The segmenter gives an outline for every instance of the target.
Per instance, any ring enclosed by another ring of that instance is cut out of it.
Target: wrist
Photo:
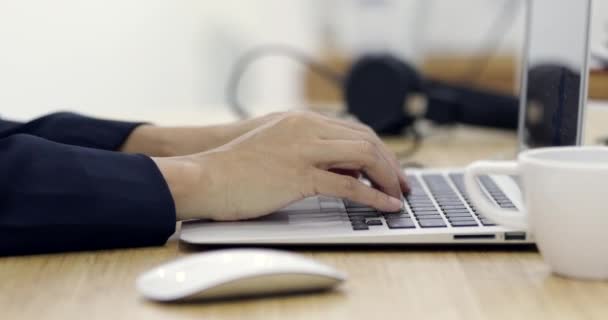
[[[182,157],[168,158],[159,158],[153,157],[152,159],[156,164],[164,178],[168,186],[174,202],[177,220],[185,220],[190,219],[197,208],[194,204],[193,193],[201,193],[201,185],[199,182],[201,174],[201,168],[194,162]]]
[[[129,153],[139,153],[154,157],[168,157],[176,154],[174,147],[169,136],[164,128],[155,126],[153,125],[145,124],[139,126],[133,130],[119,151]]]

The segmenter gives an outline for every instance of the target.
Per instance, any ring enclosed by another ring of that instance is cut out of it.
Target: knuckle
[[[309,120],[310,122],[310,116],[305,112],[289,112],[284,114],[283,118],[283,122],[288,125],[291,126],[300,126],[306,124]]]
[[[370,142],[366,140],[363,140],[359,142],[359,152],[366,155],[371,155],[376,153],[376,148],[373,143]]]
[[[297,115],[293,113],[287,113],[282,117],[280,122],[284,125],[289,127],[293,126],[298,125],[299,121],[300,121]]]
[[[369,164],[374,164],[380,160],[381,158],[378,147],[373,143],[365,140],[361,142],[360,150],[361,154],[364,156],[364,161]]]
[[[370,162],[373,162],[374,157],[372,152],[370,151],[370,147],[368,143],[364,141],[359,141],[356,145],[354,152],[352,154],[352,160],[355,165],[359,168],[363,168],[369,165]]]

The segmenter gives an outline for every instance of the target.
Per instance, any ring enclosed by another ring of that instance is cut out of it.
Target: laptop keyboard
[[[344,204],[353,229],[358,231],[369,230],[371,226],[375,227],[384,226],[391,229],[435,228],[460,227],[494,226],[494,223],[482,215],[472,206],[464,187],[463,174],[459,173],[454,173],[447,176],[439,174],[424,174],[420,176],[422,181],[417,177],[412,175],[408,176],[408,183],[411,189],[410,194],[404,199],[408,207],[399,212],[380,212],[375,209],[359,203],[344,200]],[[481,176],[480,182],[497,204],[502,208],[516,210],[515,206],[489,176]],[[426,189],[422,182],[426,185]]]

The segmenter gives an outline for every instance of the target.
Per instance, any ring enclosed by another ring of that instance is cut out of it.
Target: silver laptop
[[[406,171],[412,192],[405,200],[404,209],[397,213],[383,213],[364,205],[336,198],[320,196],[306,199],[259,219],[234,222],[188,221],[183,223],[180,238],[184,242],[192,244],[216,245],[351,245],[396,244],[519,244],[534,243],[534,235],[521,230],[512,230],[496,225],[472,205],[464,187],[462,169],[423,169]],[[580,144],[582,112],[586,94],[590,1],[566,0],[557,2],[550,0],[528,0],[526,42],[522,72],[520,138],[522,148],[561,144]],[[479,182],[486,197],[497,206],[517,211],[522,205],[521,193],[515,176],[481,176]],[[531,72],[549,63],[557,68],[538,76]],[[551,38],[558,42],[566,39],[571,35],[567,46],[561,45],[557,51]],[[527,112],[530,107],[539,108],[547,117],[538,116],[539,110]],[[543,90],[540,97],[552,97],[552,99],[538,99],[538,87]],[[534,90],[529,90],[530,82],[534,79]]]

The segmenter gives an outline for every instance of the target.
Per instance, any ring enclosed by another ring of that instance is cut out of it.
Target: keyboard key
[[[412,196],[410,195],[405,197],[406,200],[412,202],[426,202],[431,201],[430,197],[426,194],[422,196]]]
[[[411,219],[407,218],[403,218],[401,219],[392,219],[386,220],[387,226],[391,229],[411,228],[415,228],[415,224],[414,223]]]
[[[437,211],[424,211],[422,212],[414,212],[414,215],[417,216],[432,216],[436,215],[440,216],[440,213]]]
[[[442,216],[438,214],[434,215],[418,216],[415,217],[419,220],[434,220],[434,219],[438,220],[442,220]]]
[[[392,212],[379,212],[380,215],[395,214],[408,214],[408,212],[404,209],[400,210],[402,211]]]
[[[459,200],[458,201],[452,200],[450,201],[438,201],[439,205],[443,207],[444,206],[462,206],[463,204],[463,202]]]
[[[351,221],[360,220],[365,221],[366,218],[369,219],[379,218],[379,216],[375,215],[367,215],[365,216],[348,216],[348,219]]]
[[[440,207],[444,210],[467,210],[467,209],[464,205],[460,204],[462,205],[448,205],[444,206],[440,205]]]
[[[415,213],[418,212],[439,212],[441,211],[436,208],[428,208],[416,209],[412,208],[411,211]]]
[[[465,221],[450,221],[450,224],[454,227],[463,227],[478,226],[477,222],[476,222],[472,220],[467,220]]]
[[[438,201],[460,201],[460,198],[454,193],[442,191],[444,192],[441,194],[437,194],[436,198],[435,196],[434,198]]]
[[[408,203],[410,207],[434,207],[434,204],[432,202],[429,202],[425,203]]]
[[[365,223],[365,221],[366,217],[350,217],[350,216],[348,217],[351,222],[351,224],[358,223]],[[376,218],[374,217],[368,217],[371,218]]]
[[[424,202],[408,202],[409,206],[412,207],[419,207],[430,206],[434,206],[434,204],[430,201],[426,201]]]
[[[473,217],[472,216],[464,217],[455,217],[451,216],[453,217],[448,217],[448,219],[450,222],[455,221],[475,221]]]
[[[433,204],[421,205],[411,205],[410,203],[409,207],[413,210],[415,209],[420,210],[430,209],[434,209],[436,208]]]
[[[406,197],[406,198],[411,199],[415,199],[428,198],[428,196],[426,192],[421,186],[417,186],[413,185],[410,184],[410,192]]]
[[[418,222],[422,228],[433,228],[446,227],[446,226],[445,222],[441,219],[420,219]]]
[[[438,212],[438,210],[437,209],[433,207],[434,208],[420,208],[412,209],[413,212]]]
[[[367,220],[366,223],[368,226],[372,226],[373,224],[373,226],[382,225],[382,221],[378,219],[370,219],[372,220]]]
[[[472,219],[472,215],[470,213],[464,212],[458,212],[456,213],[448,213],[444,214],[449,218],[464,217],[471,217]]]
[[[395,219],[406,218],[410,218],[409,214],[405,213],[384,213],[383,215],[385,219]]]
[[[424,193],[422,194],[414,194],[410,193],[409,195],[405,197],[406,200],[411,201],[426,201],[430,200],[430,197]]]
[[[444,213],[448,214],[455,213],[467,213],[471,212],[469,210],[465,208],[466,209],[443,209]]]
[[[369,230],[369,227],[365,224],[355,224],[357,225],[352,225],[353,229],[353,230],[357,231],[364,230]]]

